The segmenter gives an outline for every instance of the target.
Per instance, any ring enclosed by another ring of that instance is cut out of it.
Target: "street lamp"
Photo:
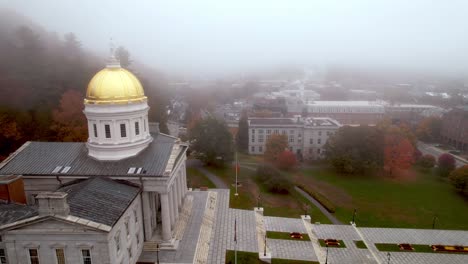
[[[390,264],[391,256],[390,252],[388,252],[387,255],[388,260],[387,264]]]
[[[326,244],[326,257],[325,264],[328,264],[328,244]]]
[[[436,220],[438,220],[437,214],[435,214],[433,218],[432,227],[433,230],[435,227]]]
[[[155,263],[159,264],[160,263],[159,260],[159,255],[160,247],[158,242],[156,245],[156,250],[157,262]]]
[[[354,225],[355,221],[356,211],[357,211],[355,207],[353,214],[352,222]]]
[[[264,256],[266,256],[266,251],[267,245],[266,247],[267,239],[266,233],[265,231],[264,244]]]

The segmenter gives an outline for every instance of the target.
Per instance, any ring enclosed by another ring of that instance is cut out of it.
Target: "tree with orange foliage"
[[[384,136],[384,171],[388,173],[391,177],[395,175],[395,173],[401,170],[406,170],[410,168],[414,161],[414,148],[412,144],[409,139],[402,135],[397,133],[390,133]]]
[[[270,136],[266,143],[266,149],[264,155],[265,159],[271,162],[276,162],[280,153],[284,152],[288,145],[287,139],[286,135],[279,135],[275,134]]]
[[[83,109],[83,96],[75,90],[68,90],[62,95],[59,108],[53,111],[53,119],[54,123],[51,128],[56,134],[57,140],[69,142],[83,142],[87,140],[88,135],[87,128],[87,124],[85,116],[82,111]]]
[[[288,170],[293,168],[297,165],[297,161],[296,157],[294,153],[288,150],[285,150],[278,155],[277,162],[277,166],[279,169]]]

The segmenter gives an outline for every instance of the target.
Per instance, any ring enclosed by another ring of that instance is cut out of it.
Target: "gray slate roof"
[[[0,225],[2,225],[10,223],[38,215],[37,208],[33,206],[23,205],[24,204],[7,203],[6,201],[0,200]]]
[[[32,142],[4,166],[0,170],[0,175],[16,174],[19,175],[52,175],[52,171],[58,166],[70,166],[71,168],[65,175],[102,176],[116,176],[123,175],[128,176],[127,172],[130,167],[143,168],[146,172],[146,176],[161,176],[165,170],[167,162],[169,158],[176,139],[170,136],[162,134],[153,135],[154,139],[152,143],[143,151],[134,157],[118,161],[99,161],[89,157],[86,143],[82,142]]]
[[[112,227],[120,218],[121,216],[136,197],[141,188],[127,182],[121,182],[104,177],[94,177],[86,180],[77,182],[73,184],[65,186],[56,191],[69,193],[67,199],[70,209],[70,215],[93,221],[98,223],[105,224]]]

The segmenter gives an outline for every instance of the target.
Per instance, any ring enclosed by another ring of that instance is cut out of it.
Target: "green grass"
[[[464,252],[453,252],[437,251],[433,251],[430,245],[415,244],[411,244],[411,245],[414,249],[413,251],[407,250],[401,250],[398,245],[399,244],[385,243],[375,243],[376,248],[380,251],[391,252],[407,252],[428,253],[436,253],[455,254],[468,254]]]
[[[363,249],[367,249],[367,247],[363,241],[362,240],[358,240],[353,242],[355,243],[355,244],[357,248]]]
[[[328,247],[342,248],[346,248],[346,246],[343,240],[339,240],[337,241],[341,244],[340,245],[335,247],[336,246],[330,246]],[[319,239],[319,243],[322,247],[326,247],[327,245],[325,244],[325,240],[323,239]]]
[[[285,195],[269,193],[261,182],[257,182],[255,179],[255,171],[244,168],[240,168],[238,175],[238,180],[243,186],[238,188],[238,196],[235,196],[235,187],[231,185],[235,182],[235,169],[231,166],[227,166],[223,168],[215,167],[206,167],[206,169],[220,177],[224,182],[230,186],[230,208],[253,210],[257,205],[257,199],[260,194],[260,206],[264,208],[264,215],[270,216],[298,218],[305,213],[303,206],[306,203],[309,207],[308,212],[311,216],[313,222],[318,222],[326,224],[331,223],[325,215],[323,215],[319,209],[296,191],[293,188],[290,193]]]
[[[216,188],[215,184],[210,180],[201,172],[195,168],[187,168],[187,178],[188,186],[192,188],[208,187],[209,188]]]
[[[325,184],[332,188],[321,188],[320,191],[337,206],[335,216],[346,224],[352,219],[353,209],[357,208],[356,222],[357,226],[381,227],[431,228],[434,215],[437,215],[436,228],[443,229],[453,229],[468,230],[468,202],[453,189],[451,185],[431,171],[425,173],[421,171],[415,171],[416,175],[413,179],[400,180],[387,178],[379,176],[362,176],[340,175],[329,168],[303,170],[303,180],[308,181],[307,177]],[[347,200],[342,198],[343,194],[352,198]]]
[[[301,241],[310,241],[310,236],[309,238],[308,234],[303,233],[302,235],[303,237],[302,239],[298,239],[294,238],[291,237],[289,232],[283,232],[267,231],[266,234],[267,238],[274,239],[294,240]]]
[[[249,252],[241,251],[237,251],[237,263],[239,264],[243,263],[248,264],[261,264],[266,263],[258,259],[258,253]],[[227,250],[226,253],[225,259],[225,263],[230,264],[234,264],[235,262],[235,251],[231,250]]]
[[[240,264],[262,264],[267,263],[260,260],[259,261],[259,257],[258,253],[241,251],[237,251],[237,263]],[[319,264],[319,262],[312,261],[292,260],[273,258],[271,259],[273,264]],[[231,250],[227,250],[226,252],[225,263],[230,264],[234,264],[235,256],[235,251]]]
[[[294,260],[283,259],[279,259],[273,258],[272,260],[272,264],[320,264],[319,262],[313,261]]]

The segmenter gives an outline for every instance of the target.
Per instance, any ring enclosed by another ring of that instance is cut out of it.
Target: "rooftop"
[[[85,142],[28,142],[23,149],[10,159],[7,159],[5,163],[0,165],[0,175],[16,174],[21,175],[71,175],[94,176],[129,176],[129,172],[130,168],[134,168],[135,173],[142,174],[149,176],[162,176],[166,169],[167,164],[176,140],[175,138],[164,134],[154,135],[154,141],[137,156],[118,161],[99,161],[88,156],[88,150]],[[184,152],[186,145],[180,145],[180,154]]]
[[[7,203],[7,201],[1,200],[0,201],[0,226],[6,224],[18,221],[27,218],[38,215],[37,208],[33,206],[30,206],[21,204],[11,203]]]
[[[308,102],[308,105],[313,106],[347,106],[366,107],[370,107],[368,106],[377,107],[383,107],[384,103],[380,101],[311,101],[313,102]]]

